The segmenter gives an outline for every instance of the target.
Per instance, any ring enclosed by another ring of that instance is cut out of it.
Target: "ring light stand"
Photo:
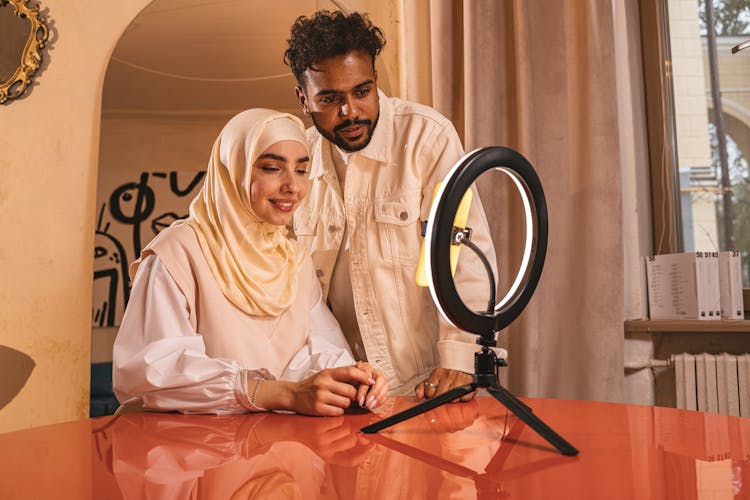
[[[531,298],[540,278],[546,254],[548,231],[546,202],[540,181],[531,165],[523,156],[511,149],[502,147],[491,147],[476,150],[465,155],[450,171],[438,190],[430,212],[425,235],[425,263],[429,289],[437,308],[447,321],[458,328],[479,336],[476,341],[482,349],[475,353],[475,372],[471,383],[450,390],[404,411],[362,428],[363,433],[374,433],[468,394],[479,388],[484,388],[491,395],[556,448],[563,455],[576,455],[579,451],[538,418],[531,409],[498,383],[497,368],[506,364],[490,347],[496,346],[496,333],[506,327],[520,314]],[[521,195],[526,222],[526,238],[521,266],[507,294],[496,305],[494,273],[486,257],[469,239],[470,231],[454,227],[450,221],[454,220],[462,197],[479,175],[492,168],[499,170],[509,176]],[[490,283],[490,295],[487,312],[476,312],[468,309],[459,296],[451,272],[450,247],[459,244],[467,246],[478,255],[487,270]]]

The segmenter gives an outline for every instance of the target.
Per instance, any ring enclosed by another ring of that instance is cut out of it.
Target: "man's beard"
[[[348,120],[334,127],[333,131],[323,130],[318,124],[315,118],[315,114],[312,112],[311,117],[316,128],[321,135],[344,151],[350,152],[354,152],[362,150],[370,143],[374,130],[377,125],[379,118],[379,113],[374,124],[369,120]],[[360,143],[353,145],[351,142],[336,133],[340,130],[354,125],[366,125],[366,130],[364,133],[364,140]]]

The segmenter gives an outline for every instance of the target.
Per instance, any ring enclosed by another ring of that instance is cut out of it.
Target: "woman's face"
[[[263,221],[270,224],[281,226],[289,224],[298,205],[307,193],[309,159],[307,150],[300,142],[292,140],[284,140],[273,144],[263,151],[253,164],[250,179],[250,204],[255,214]]]

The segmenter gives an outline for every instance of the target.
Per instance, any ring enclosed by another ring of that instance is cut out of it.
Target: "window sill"
[[[626,334],[635,333],[750,333],[750,320],[657,320],[636,319],[632,320],[626,320],[624,325]]]

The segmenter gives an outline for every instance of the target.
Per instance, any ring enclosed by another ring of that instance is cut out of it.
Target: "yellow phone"
[[[455,215],[453,226],[461,229],[465,229],[470,209],[473,194],[470,188],[464,194]],[[428,283],[424,262],[425,256],[425,240],[423,239],[420,254],[415,276],[415,280],[418,286],[427,287]],[[455,276],[456,269],[461,245],[451,245],[450,252],[450,263],[452,276]],[[432,203],[435,203],[435,197],[441,184],[438,183],[433,194],[433,199]]]

